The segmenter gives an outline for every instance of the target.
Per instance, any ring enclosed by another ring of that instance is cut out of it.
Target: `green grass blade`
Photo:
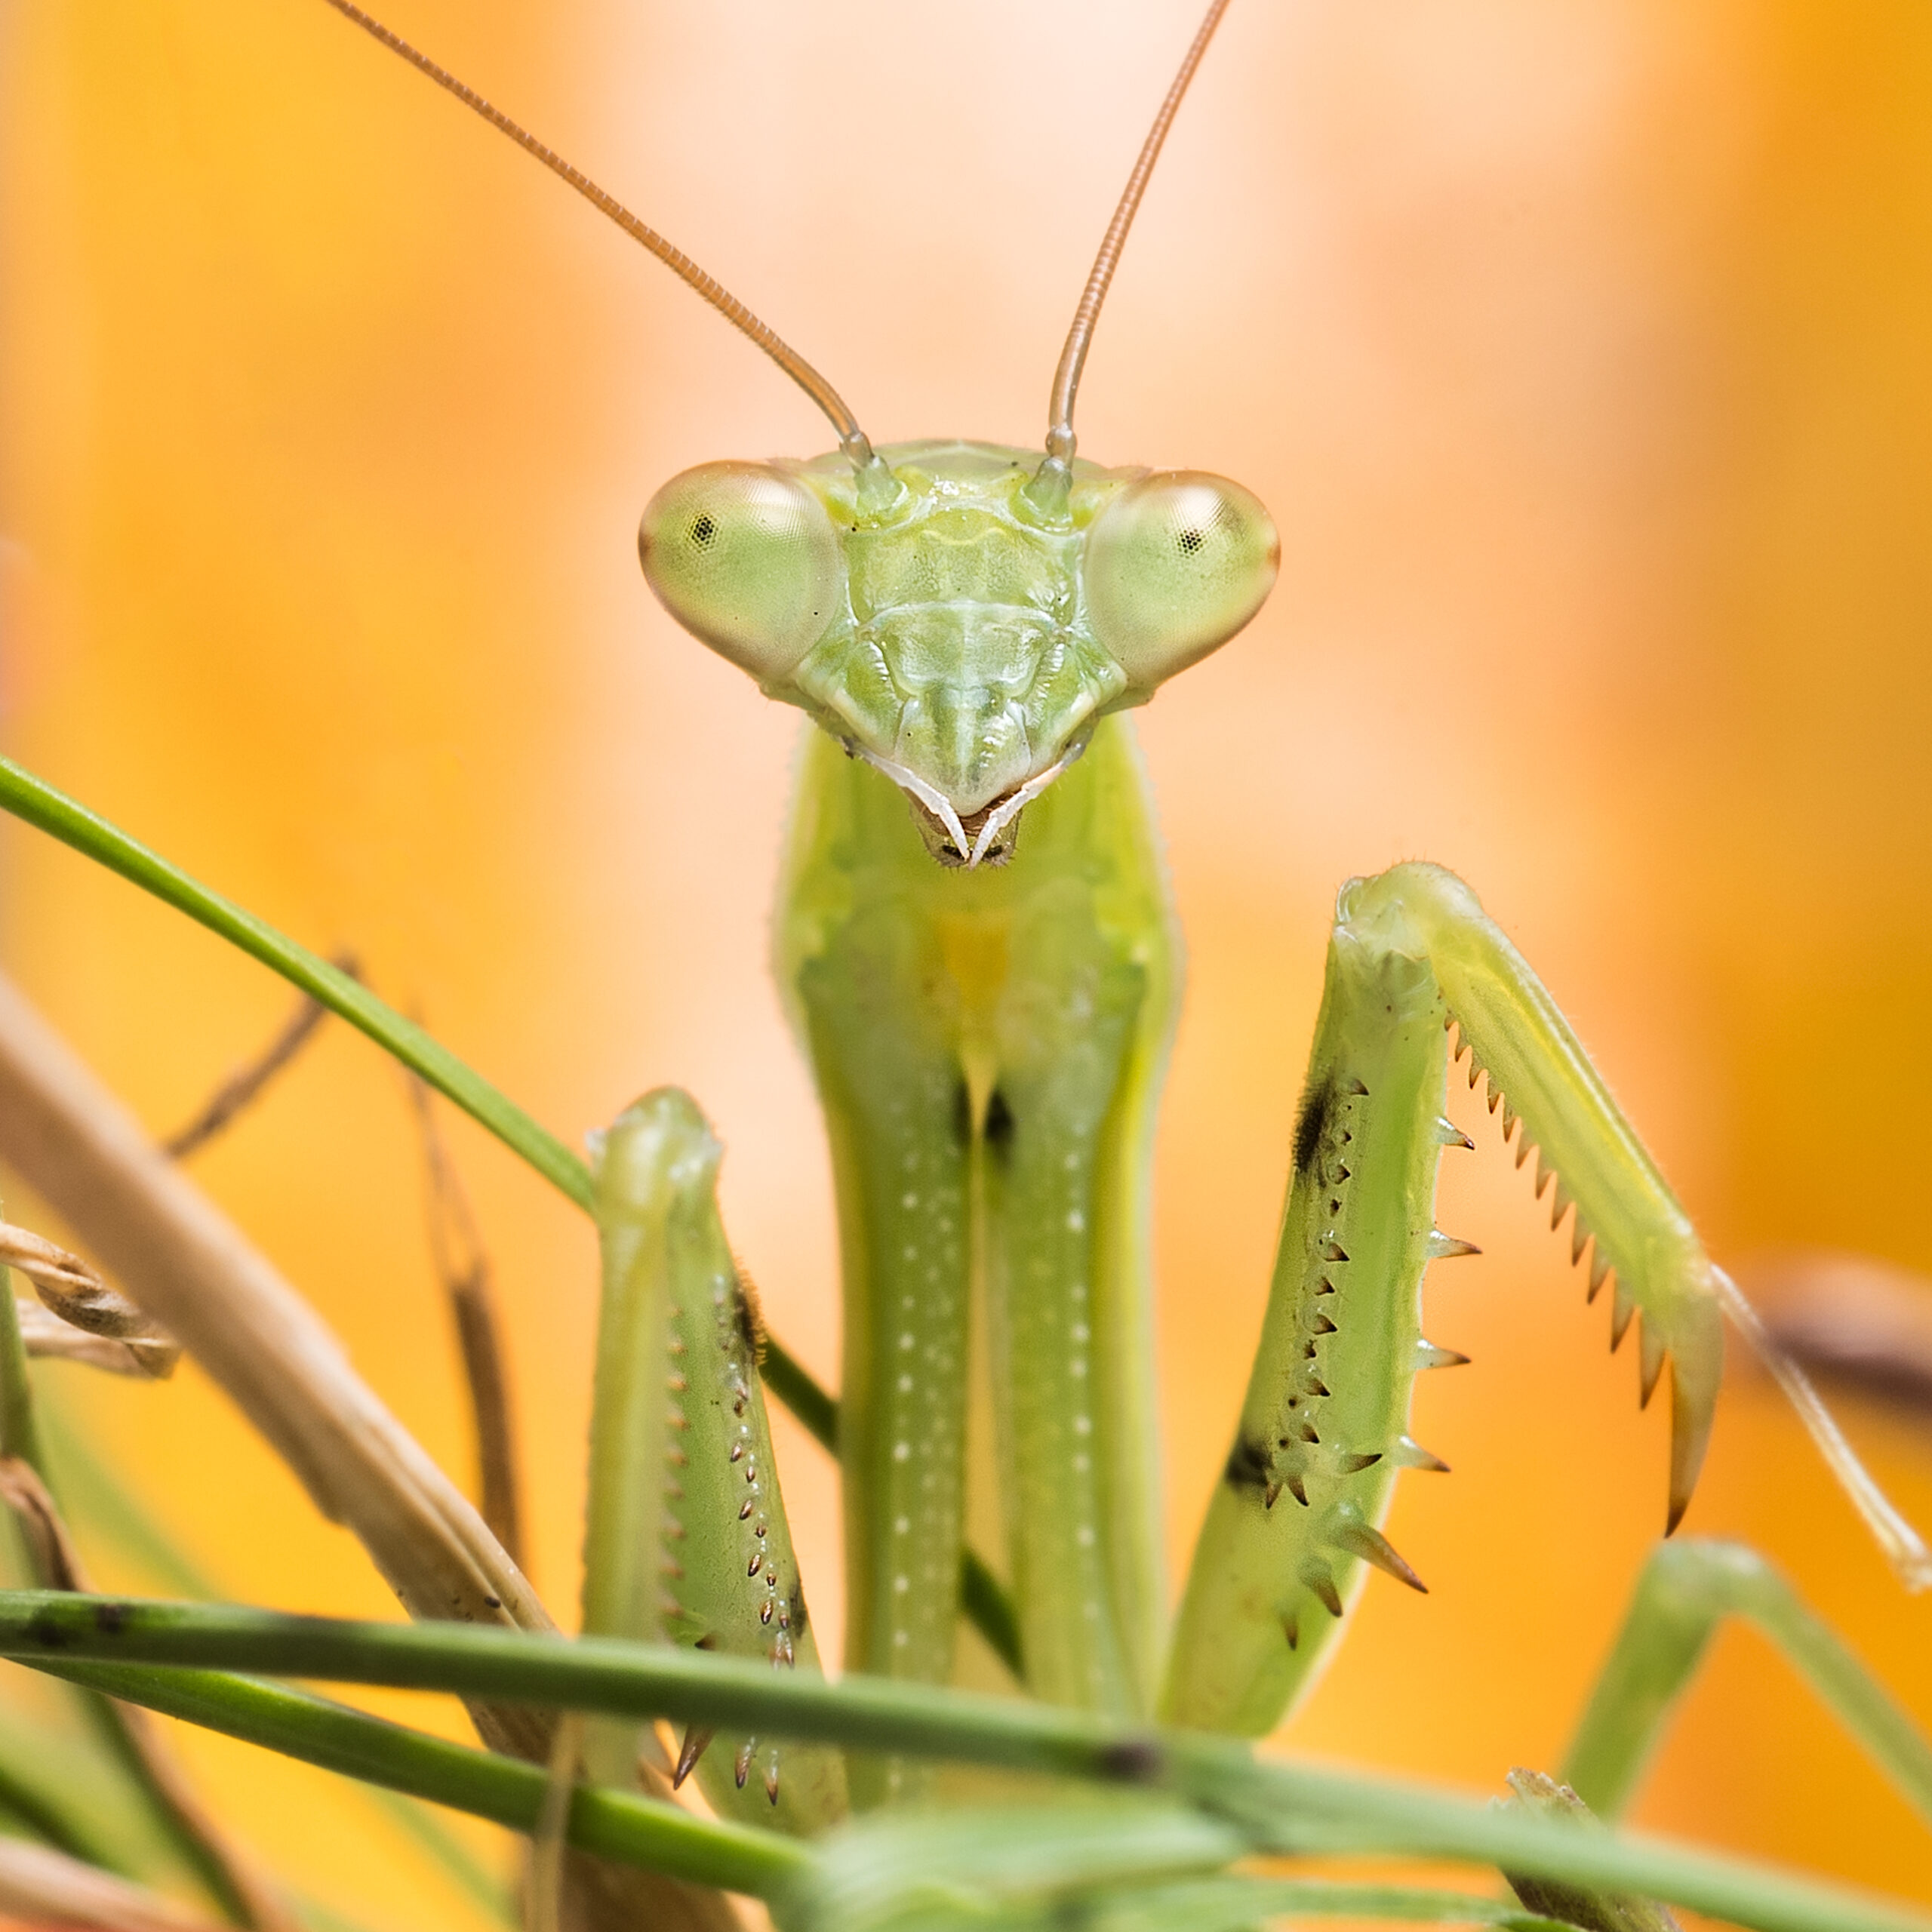
[[[133,1855],[113,1826],[126,1810],[128,1803],[109,1804],[100,1789],[102,1760],[65,1738],[51,1735],[45,1725],[30,1726],[0,1713],[0,1804],[22,1826],[55,1849],[122,1877],[140,1877],[142,1860]]]
[[[347,974],[190,876],[134,838],[9,759],[0,758],[0,807],[94,860],[181,912],[266,965],[360,1030],[498,1137],[581,1208],[591,1205],[589,1174],[584,1161],[414,1022],[401,1015]]]
[[[1241,1743],[1201,1734],[1130,1727],[1078,1712],[850,1675],[836,1685],[697,1651],[448,1624],[375,1624],[288,1616],[233,1607],[159,1604],[40,1592],[0,1592],[0,1654],[65,1673],[82,1660],[226,1668],[478,1694],[494,1700],[691,1721],[882,1749],[1039,1770],[1105,1784],[1164,1790],[1238,1826],[1255,1851],[1281,1854],[1365,1853],[1448,1859],[1667,1900],[1763,1932],[1932,1932],[1932,1919],[1901,1905],[1657,1840],[1576,1831],[1479,1801],[1392,1779],[1256,1759]],[[748,1832],[760,1846],[780,1841]]]
[[[1083,1795],[1072,1801],[1021,1805],[889,1807],[825,1841],[819,1858],[777,1903],[777,1915],[790,1932],[872,1932],[872,1928],[1006,1927],[1009,1911],[1018,1912],[1013,1923],[1090,1926],[1090,1900],[1098,1889],[1144,1893],[1183,1878],[1220,1872],[1246,1854],[1241,1832],[1175,1798],[1111,1792]]]
[[[545,1767],[449,1742],[300,1691],[221,1672],[90,1663],[65,1657],[42,1660],[50,1672],[88,1687],[358,1780],[371,1782],[528,1833],[537,1824],[549,1784]],[[676,1806],[629,1793],[581,1786],[574,1801],[567,1836],[572,1844],[587,1851],[699,1884],[764,1897],[794,1877],[809,1853],[779,1836],[698,1817]]]
[[[837,1401],[777,1339],[767,1334],[759,1367],[761,1378],[770,1393],[784,1405],[813,1438],[835,1457],[839,1454]]]

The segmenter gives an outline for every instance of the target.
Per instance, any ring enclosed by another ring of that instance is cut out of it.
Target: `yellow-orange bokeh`
[[[1198,465],[1242,478],[1284,534],[1282,583],[1255,629],[1147,714],[1192,975],[1158,1157],[1170,1515],[1177,1567],[1226,1446],[1259,1309],[1335,885],[1422,854],[1461,869],[1549,979],[1722,1255],[1800,1241],[1932,1265],[1932,28],[1908,9],[1724,0],[1396,0],[1235,8],[1151,194],[1088,374],[1083,447],[1106,461]],[[360,953],[390,995],[572,1140],[649,1084],[689,1085],[730,1145],[727,1213],[776,1327],[828,1373],[836,1362],[826,1162],[763,960],[794,734],[738,675],[674,634],[638,577],[632,533],[649,491],[706,457],[808,452],[827,441],[811,409],[725,327],[527,162],[311,0],[172,0],[137,8],[23,2],[10,15],[5,97],[5,748],[294,933]],[[1189,24],[1186,5],[465,8],[417,0],[394,20],[698,254],[844,389],[875,435],[1038,434],[1059,336],[1103,220]],[[1380,1581],[1339,1663],[1287,1734],[1309,1749],[1494,1787],[1508,1765],[1548,1764],[1660,1524],[1664,1430],[1603,1352],[1604,1318],[1539,1231],[1526,1180],[1466,1108],[1485,1150],[1445,1174],[1442,1219],[1489,1252],[1429,1287],[1431,1331],[1476,1366],[1421,1392],[1417,1434],[1456,1466],[1398,1497],[1392,1533],[1434,1593],[1414,1599]],[[334,1029],[303,1067],[199,1171],[315,1298],[402,1415],[451,1467],[466,1466],[452,1352],[420,1232],[417,1152],[394,1076]],[[285,1011],[260,971],[74,857],[16,829],[4,844],[8,967],[87,1055],[161,1129]],[[1644,1822],[1932,1897],[1924,1832],[1755,1639],[1727,1636],[1658,1762]],[[193,1374],[165,1391],[88,1389],[88,1413],[169,1520],[238,1596],[380,1614],[384,1593]],[[453,1128],[509,1300],[537,1524],[534,1570],[566,1613],[574,1586],[594,1251],[587,1228],[466,1124]],[[1690,1527],[1747,1537],[1777,1557],[1921,1717],[1932,1715],[1932,1610],[1900,1597],[1774,1401],[1747,1382],[1729,1395]],[[388,1923],[463,1923],[460,1909],[337,1787],[191,1738],[230,1812],[306,1885]],[[826,1622],[835,1623],[835,1488],[828,1466],[794,1441],[789,1487]],[[1932,1457],[1900,1424],[1852,1420],[1897,1493],[1932,1520]]]

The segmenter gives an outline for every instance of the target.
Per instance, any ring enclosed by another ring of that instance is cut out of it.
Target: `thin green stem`
[[[1158,1780],[1161,1752],[1152,1735],[1080,1712],[853,1675],[838,1684],[697,1651],[607,1638],[538,1636],[498,1626],[375,1623],[284,1615],[235,1605],[162,1603],[50,1592],[0,1592],[0,1655],[29,1663],[78,1659],[209,1667],[339,1681],[410,1687],[641,1718],[663,1718],[1099,1779]],[[1229,1746],[1236,1762],[1250,1762],[1245,1748]]]
[[[1257,1760],[1244,1744],[1201,1734],[1136,1728],[1073,1711],[852,1676],[836,1684],[694,1651],[452,1625],[387,1625],[288,1617],[234,1607],[167,1605],[21,1591],[0,1593],[0,1655],[67,1672],[80,1660],[232,1668],[460,1693],[620,1715],[662,1717],[860,1746],[1024,1768],[1097,1782],[1168,1789],[1239,1827],[1256,1850],[1279,1854],[1364,1852],[1454,1859],[1599,1889],[1661,1898],[1764,1932],[1932,1932],[1932,1921],[1900,1906],[1659,1841],[1573,1829],[1395,1780]]]
[[[546,1767],[438,1739],[306,1693],[223,1672],[86,1663],[65,1657],[38,1660],[51,1674],[319,1767],[528,1832],[536,1826],[549,1783]],[[794,1877],[811,1855],[793,1840],[700,1817],[676,1806],[629,1793],[586,1786],[576,1791],[567,1831],[570,1843],[583,1850],[706,1885],[764,1897]]]
[[[581,1208],[591,1205],[590,1175],[584,1161],[422,1029],[392,1009],[347,974],[189,875],[127,834],[9,759],[0,758],[0,807],[94,860],[183,912],[267,966],[360,1030],[498,1137]]]
[[[10,1269],[0,1266],[0,1457],[18,1459],[28,1463],[45,1481],[47,1476],[45,1459],[29,1381]]]
[[[10,759],[0,758],[0,807],[178,909],[260,961],[356,1028],[470,1115],[586,1212],[593,1206],[590,1175],[586,1162],[415,1023],[406,1018],[339,968],[198,881],[141,843]],[[764,1367],[767,1383],[818,1441],[836,1454],[836,1401],[788,1350],[771,1343]]]
[[[792,1413],[811,1436],[835,1458],[838,1456],[838,1402],[783,1345],[768,1334],[760,1364],[760,1375],[767,1389]]]

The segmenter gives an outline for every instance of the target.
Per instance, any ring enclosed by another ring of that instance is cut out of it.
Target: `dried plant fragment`
[[[1740,1284],[1758,1307],[1774,1342],[1804,1367],[1906,1414],[1932,1419],[1932,1279],[1872,1257],[1826,1251],[1800,1250],[1761,1256],[1739,1271]]]
[[[111,1374],[145,1380],[164,1377],[172,1372],[176,1358],[151,1346],[133,1345],[91,1334],[69,1325],[38,1301],[16,1299],[15,1315],[25,1352],[29,1358],[72,1361]]]
[[[36,1318],[30,1324],[44,1346],[29,1352],[53,1354],[65,1352],[117,1372],[163,1379],[171,1374],[180,1358],[181,1346],[165,1328],[110,1286],[82,1260],[24,1228],[0,1222],[0,1264],[13,1268],[29,1280],[45,1309],[69,1329],[111,1345],[106,1352],[65,1351],[49,1340],[47,1324]],[[30,1326],[23,1314],[22,1328],[24,1340]]]
[[[1678,1922],[1663,1905],[1648,1900],[1594,1892],[1545,1878],[1505,1872],[1505,1878],[1521,1904],[1529,1911],[1585,1932],[1679,1932]],[[1601,1829],[1599,1823],[1574,1792],[1544,1774],[1518,1768],[1508,1777],[1516,1807],[1566,1823],[1571,1829]]]

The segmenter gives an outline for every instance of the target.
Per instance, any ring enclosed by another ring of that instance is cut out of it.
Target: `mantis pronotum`
[[[1217,1447],[1215,1454],[1215,1460],[1218,1462],[1226,1459],[1226,1447],[1224,1442]],[[1252,1486],[1256,1489],[1265,1494],[1267,1485],[1265,1480]],[[1277,1499],[1277,1506],[1281,1506],[1278,1494]],[[761,1269],[761,1272],[768,1272]]]

